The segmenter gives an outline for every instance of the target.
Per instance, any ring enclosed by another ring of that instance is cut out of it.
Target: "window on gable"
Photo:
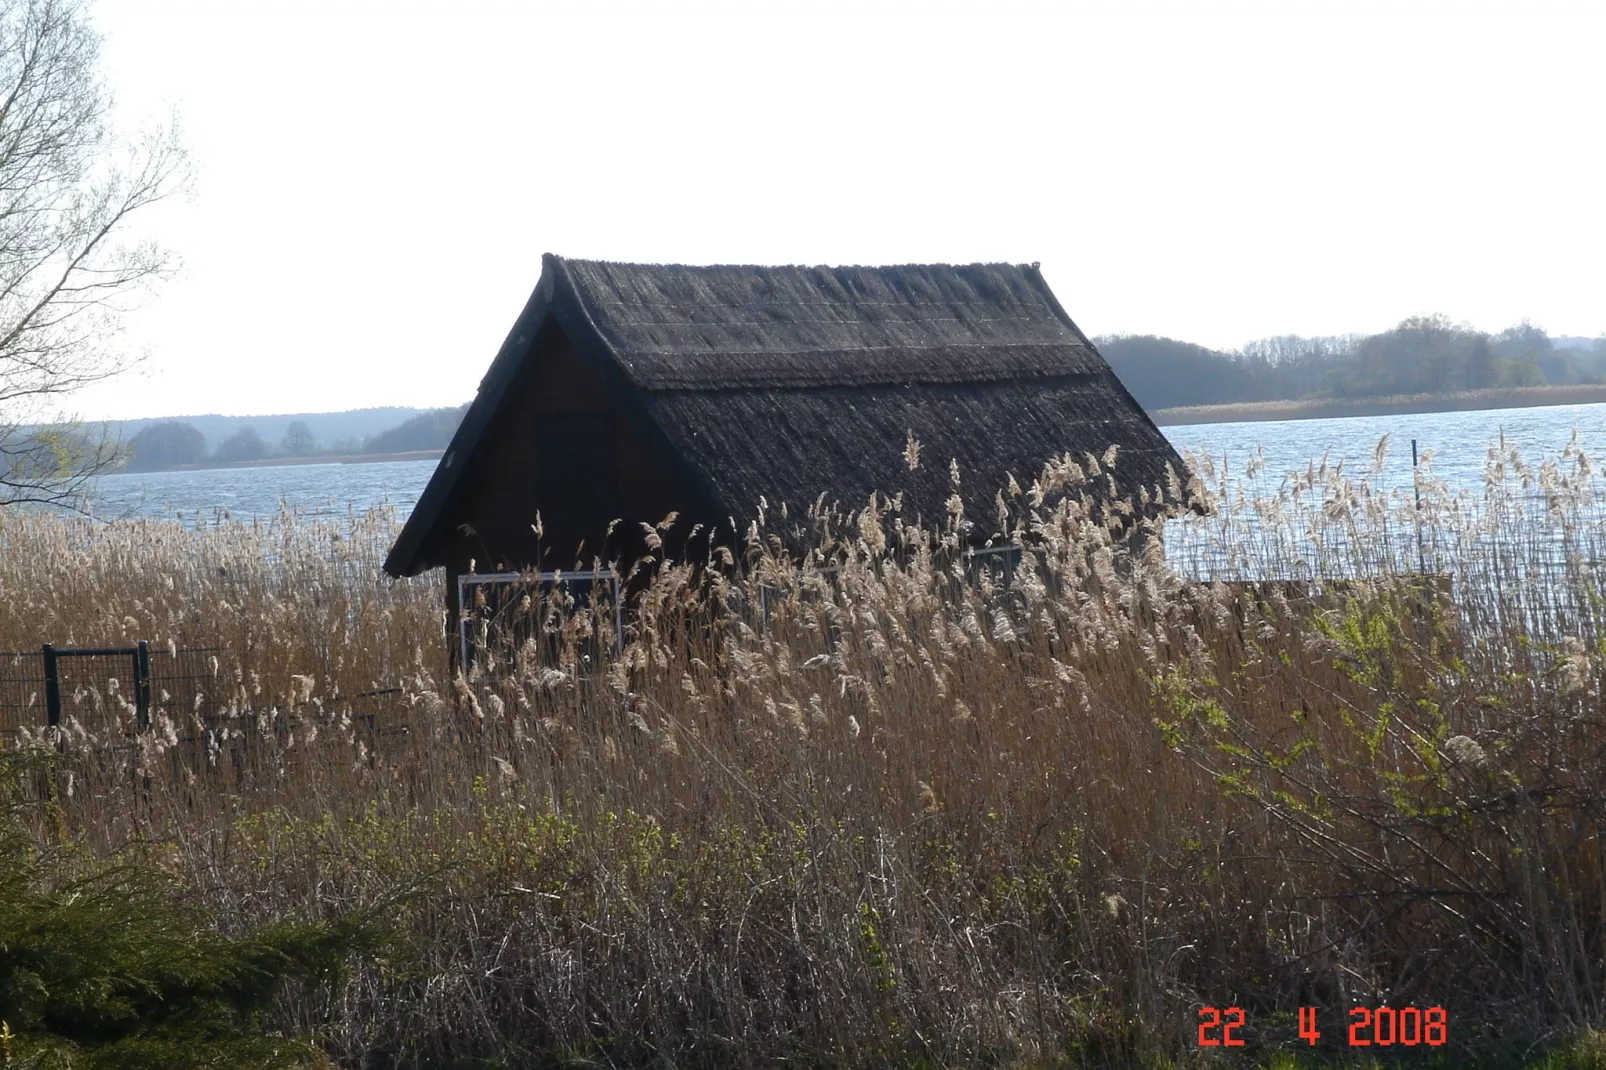
[[[541,417],[538,429],[539,469],[539,505],[544,518],[551,519],[551,525],[575,533],[589,533],[602,528],[620,515],[619,486],[612,414],[568,414]]]

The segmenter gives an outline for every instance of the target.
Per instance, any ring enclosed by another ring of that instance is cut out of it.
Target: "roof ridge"
[[[727,262],[704,264],[692,264],[676,262],[621,261],[568,257],[550,253],[545,255],[561,263],[584,264],[614,267],[628,267],[652,269],[673,268],[691,270],[740,269],[778,270],[904,270],[914,268],[933,269],[992,268],[1004,267],[1024,271],[1034,270],[1040,262],[983,261],[955,262],[910,262],[877,264],[859,263],[829,264],[819,263],[796,263],[768,264]]]

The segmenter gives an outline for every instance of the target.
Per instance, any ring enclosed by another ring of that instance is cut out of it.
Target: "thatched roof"
[[[993,516],[994,493],[1012,475],[1028,486],[1047,460],[1066,452],[1103,454],[1112,443],[1120,447],[1116,473],[1123,490],[1165,483],[1168,463],[1182,473],[1182,461],[1057,302],[1035,265],[847,267],[659,266],[572,260],[547,255],[540,283],[485,380],[456,438],[385,565],[394,575],[419,572],[451,491],[542,325],[554,318],[653,444],[667,451],[712,517],[749,518],[760,501],[801,511],[821,495],[856,508],[875,491],[904,494],[904,513],[937,520],[950,493],[949,460],[960,464],[968,516],[983,523]],[[921,467],[912,473],[903,457],[910,435],[921,444]]]

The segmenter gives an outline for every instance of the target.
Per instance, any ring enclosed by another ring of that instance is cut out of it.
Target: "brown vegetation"
[[[1035,497],[1109,475],[1091,458],[1054,467],[1033,487],[999,496],[1029,548],[1012,578],[963,556],[955,531],[911,532],[886,508],[823,520],[829,535],[801,569],[777,557],[757,528],[739,576],[660,563],[613,657],[612,614],[578,607],[549,617],[550,641],[485,655],[468,679],[446,676],[439,592],[431,582],[381,580],[378,566],[394,528],[385,518],[204,528],[9,516],[0,522],[0,648],[150,640],[218,646],[213,724],[170,706],[136,739],[125,684],[70,695],[59,823],[40,822],[37,837],[80,844],[87,857],[143,858],[172,872],[225,931],[376,908],[393,938],[332,1000],[286,995],[277,1020],[352,1065],[441,1065],[589,1057],[615,1064],[1096,1064],[1193,1052],[1200,1004],[1248,1008],[1250,1051],[1293,1046],[1295,1006],[1319,1004],[1330,1041],[1351,1001],[1444,1007],[1463,1055],[1598,1024],[1606,991],[1606,856],[1601,847],[1606,751],[1601,710],[1601,500],[1587,459],[1572,448],[1539,470],[1492,453],[1487,497],[1461,501],[1425,473],[1423,509],[1318,468],[1269,498],[1242,501],[1227,475],[1200,461],[1200,485],[1222,508],[1173,535],[1171,557],[1126,561],[1078,500]],[[1176,568],[1190,567],[1291,577],[1293,584],[1186,582]],[[1452,599],[1410,572],[1447,575]]]
[[[1330,397],[1186,406],[1151,410],[1151,417],[1160,426],[1209,423],[1333,418],[1395,414],[1449,412],[1606,402],[1606,384],[1572,384],[1508,387],[1435,394],[1408,394],[1363,398]]]

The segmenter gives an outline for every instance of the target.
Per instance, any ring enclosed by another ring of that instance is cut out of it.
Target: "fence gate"
[[[9,734],[24,726],[60,727],[65,710],[77,709],[84,694],[93,694],[102,708],[114,699],[112,689],[133,706],[138,729],[150,727],[152,706],[199,710],[206,696],[201,684],[213,676],[199,661],[215,648],[151,649],[148,640],[129,647],[91,648],[59,648],[46,642],[38,652],[0,653],[0,733]]]
[[[142,640],[133,648],[79,648],[58,650],[51,644],[43,644],[42,654],[47,720],[48,727],[60,727],[62,712],[60,670],[62,658],[131,658],[131,665],[137,724],[140,729],[149,728],[151,691],[150,678],[150,653],[148,641]]]
[[[615,650],[623,634],[622,589],[620,578],[610,567],[592,571],[470,574],[458,576],[459,633],[458,638],[458,664],[466,669],[476,654],[498,647],[506,655],[518,650],[527,639],[542,637],[548,614],[556,607],[568,605],[576,609],[598,605],[594,600],[601,598],[613,617]]]

